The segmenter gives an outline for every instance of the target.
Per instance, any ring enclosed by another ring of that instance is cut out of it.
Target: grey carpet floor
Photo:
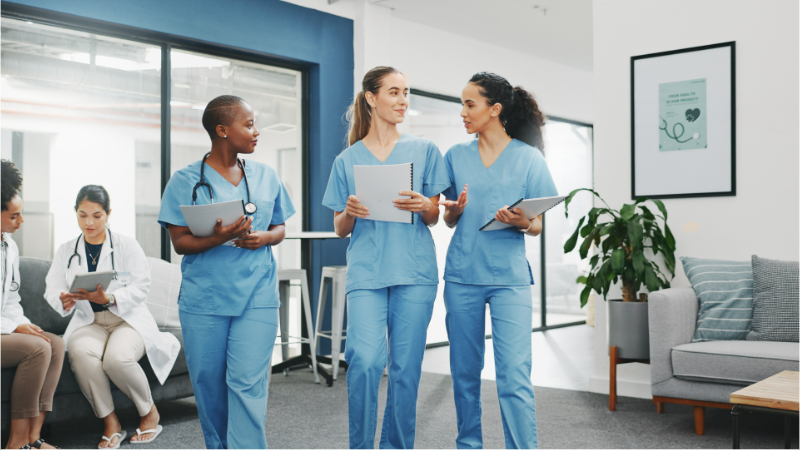
[[[621,397],[616,412],[607,411],[608,396],[591,393],[536,387],[535,392],[540,448],[732,448],[730,412],[709,408],[706,412],[706,436],[696,436],[693,431],[693,411],[691,406],[667,405],[665,414],[656,414],[654,405],[648,400]],[[314,384],[311,371],[293,371],[288,377],[274,376],[270,390],[267,424],[267,437],[270,448],[346,448],[348,444],[348,428],[346,386],[343,377],[331,388]],[[416,442],[416,448],[455,448],[456,424],[451,377],[423,372],[419,394]],[[205,448],[193,398],[159,404],[164,432],[153,444],[134,446],[140,448]],[[783,418],[770,415],[747,415],[742,418],[742,448],[782,448]],[[95,448],[102,432],[102,422],[98,419],[66,421],[53,425],[49,441],[64,448]],[[484,379],[482,394],[484,447],[489,448],[504,448],[504,438],[495,382]],[[138,425],[138,418],[133,410],[118,413],[123,425],[130,434]],[[386,376],[382,381],[376,444],[379,438],[385,398]],[[798,447],[798,431],[795,423],[792,432],[792,448]],[[126,440],[121,447],[134,447]]]

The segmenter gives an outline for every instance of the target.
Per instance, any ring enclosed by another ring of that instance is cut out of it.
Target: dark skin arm
[[[222,226],[221,220],[218,220],[214,228],[214,232],[212,236],[204,237],[197,237],[192,234],[188,226],[167,225],[170,237],[176,252],[181,255],[189,255],[202,253],[210,249],[221,245],[230,240],[242,238],[250,232],[252,221],[250,217],[242,216],[239,220],[228,226]]]

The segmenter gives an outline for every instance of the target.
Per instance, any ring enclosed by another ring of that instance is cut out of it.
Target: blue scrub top
[[[539,150],[515,139],[511,141],[491,166],[487,169],[481,160],[477,140],[454,145],[443,158],[453,185],[442,193],[450,200],[456,200],[466,184],[468,184],[468,202],[459,220],[448,249],[444,279],[464,284],[483,285],[507,285],[512,286],[533,284],[533,278],[525,252],[524,235],[514,227],[491,231],[480,231],[481,227],[491,220],[501,207],[513,204],[523,198],[527,199],[559,195],[544,158]]]
[[[277,290],[276,273],[277,269],[271,246],[265,246],[255,250],[242,249],[228,245],[220,245],[199,254],[184,256],[181,263],[182,279],[178,303],[180,310],[195,314],[237,316],[250,308],[273,308],[281,305]],[[257,206],[257,212],[253,216],[252,230],[267,231],[270,225],[282,224],[296,212],[283,184],[274,170],[267,165],[247,160],[245,170],[249,184],[251,201]],[[187,226],[179,206],[192,204],[192,191],[200,176],[201,161],[197,161],[173,174],[164,192],[158,221],[164,228],[168,225]],[[222,202],[243,199],[247,202],[247,192],[244,177],[236,187],[207,164],[204,170],[206,181],[212,186],[215,202]],[[197,205],[211,204],[207,188],[201,187],[197,189]]]
[[[438,273],[434,243],[430,231],[421,218],[421,214],[417,213],[412,224],[378,221],[356,218],[347,253],[347,270],[346,292],[358,289],[377,289],[399,285],[438,285]],[[413,162],[413,190],[431,198],[448,188],[450,181],[440,152],[432,141],[403,133],[385,163],[378,160],[359,140],[335,158],[327,189],[323,199],[323,205],[337,212],[344,212],[349,195],[355,195],[353,165],[389,165]]]

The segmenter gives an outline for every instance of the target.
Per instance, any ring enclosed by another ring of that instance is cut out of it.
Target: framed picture
[[[732,196],[736,195],[735,124],[735,41],[717,44],[631,57],[631,104],[632,198],[670,198]]]

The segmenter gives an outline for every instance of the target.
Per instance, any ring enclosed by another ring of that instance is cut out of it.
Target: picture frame
[[[736,196],[736,142],[735,113],[736,109],[735,56],[735,41],[636,56],[631,57],[631,147],[632,199],[651,198],[658,199],[727,196]],[[659,127],[655,127],[657,115]]]

